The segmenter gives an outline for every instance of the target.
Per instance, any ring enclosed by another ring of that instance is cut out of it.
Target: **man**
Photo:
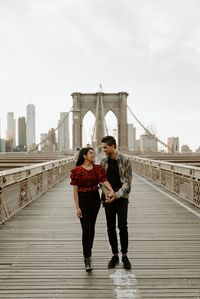
[[[117,152],[116,147],[116,141],[114,137],[110,136],[105,136],[107,137],[102,138],[102,147],[103,151],[106,156],[100,163],[106,172],[109,181],[115,193],[109,193],[104,197],[105,203],[104,203],[107,225],[107,230],[108,234],[109,242],[111,246],[113,256],[112,257],[108,264],[108,268],[114,268],[119,262],[117,234],[116,231],[116,217],[117,215],[122,257],[122,261],[125,269],[131,269],[131,264],[129,260],[127,255],[128,251],[128,229],[127,225],[128,207],[128,200],[129,194],[131,190],[132,172],[131,162],[123,155]]]

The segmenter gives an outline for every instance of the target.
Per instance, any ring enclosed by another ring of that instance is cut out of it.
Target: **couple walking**
[[[128,250],[128,229],[127,225],[128,205],[128,199],[131,188],[132,170],[130,161],[122,155],[117,152],[116,147],[116,140],[111,136],[107,136],[102,139],[102,148],[106,156],[99,165],[94,164],[95,160],[95,154],[93,148],[90,147],[81,149],[76,163],[76,167],[71,171],[71,185],[73,185],[74,193],[74,198],[76,209],[82,228],[82,242],[85,267],[86,271],[88,272],[92,271],[91,259],[93,243],[95,231],[95,226],[96,220],[101,204],[98,185],[100,184],[103,192],[102,195],[102,199],[106,217],[108,238],[112,251],[113,256],[108,263],[108,269],[114,268],[119,262],[119,258],[118,243],[116,229],[116,218],[117,216],[119,232],[122,257],[122,262],[125,269],[131,269],[131,264],[127,256]]]

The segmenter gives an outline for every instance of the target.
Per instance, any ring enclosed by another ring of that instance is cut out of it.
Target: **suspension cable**
[[[142,122],[138,120],[138,119],[134,114],[128,105],[127,106],[127,107],[129,111],[131,114],[140,125],[141,127],[142,125],[142,127],[148,135],[149,135],[154,139],[160,143],[164,146],[168,148],[168,145],[156,136],[150,132],[150,130],[146,127],[144,126]]]
[[[73,112],[73,105],[67,114],[60,120],[57,127],[53,130],[49,131],[46,137],[37,144],[35,144],[31,151],[33,151],[48,140],[62,125],[67,118],[69,113]],[[151,133],[149,129],[137,118],[128,105],[126,105],[129,111],[134,118],[145,131],[145,132],[158,142],[164,146],[168,148],[168,145],[160,139],[155,135]],[[92,143],[94,141],[95,133],[97,129],[98,118],[97,117],[99,109],[99,97],[97,101],[96,112],[96,116],[95,123],[93,131],[92,139]],[[101,97],[101,103],[102,117],[107,135],[108,135],[108,129],[105,120],[104,107],[103,102]]]
[[[36,143],[30,151],[31,151],[31,152],[35,150],[36,149],[38,149],[38,147],[47,141],[61,126],[67,118],[69,113],[72,112],[73,112],[73,105],[70,110],[68,111],[70,112],[66,112],[66,115],[62,118],[58,124],[58,126],[54,129],[48,132],[47,136],[37,144]]]

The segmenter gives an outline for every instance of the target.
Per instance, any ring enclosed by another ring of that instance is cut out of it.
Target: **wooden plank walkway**
[[[81,244],[81,229],[75,213],[71,187],[68,180],[59,184],[36,200],[0,227],[0,298],[25,298],[29,299],[34,298],[102,298],[106,299],[111,298],[121,299],[128,298],[196,298],[200,298],[200,218],[193,214],[170,199],[135,175],[129,207],[129,238],[130,242],[129,253],[133,267],[132,271],[124,271],[121,262],[115,270],[107,270],[107,263],[110,256],[110,252],[107,240],[104,211],[100,210],[97,223],[93,257],[94,270],[90,275],[84,271]]]

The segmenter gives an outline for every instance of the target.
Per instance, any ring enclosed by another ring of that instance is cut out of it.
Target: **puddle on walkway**
[[[117,269],[113,270],[110,270],[113,272],[110,272],[110,279],[112,280],[114,287],[114,291],[116,298],[117,299],[141,299],[139,292],[137,288],[137,281],[135,275],[132,271],[127,271],[123,269]]]

